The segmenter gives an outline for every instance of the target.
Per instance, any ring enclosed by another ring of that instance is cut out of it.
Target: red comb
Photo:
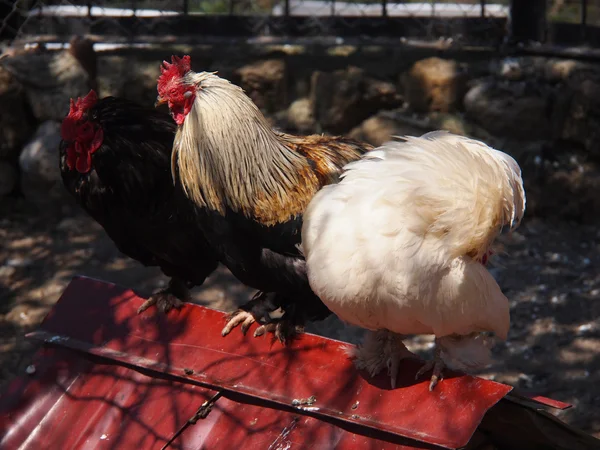
[[[173,55],[170,63],[163,61],[161,68],[161,74],[158,79],[158,90],[161,95],[161,91],[166,84],[173,79],[182,77],[191,70],[191,59],[189,55],[185,55],[181,58],[177,56]]]
[[[183,76],[189,71],[191,70],[191,58],[189,55],[185,55],[181,58],[177,56],[173,55],[170,63],[163,61],[163,65],[161,68],[161,74],[170,73],[168,74]]]
[[[94,106],[97,101],[97,95],[94,90],[90,90],[90,92],[83,98],[78,97],[75,103],[72,98],[70,101],[71,105],[70,110],[68,115],[76,120],[80,119],[85,111]]]
[[[77,123],[82,117],[85,112],[96,104],[98,98],[96,93],[94,90],[90,90],[90,92],[83,98],[78,97],[76,101],[70,98],[70,109],[68,114],[63,121],[61,128],[61,136],[63,140],[75,140],[75,128]]]
[[[96,92],[94,90],[90,90],[90,92],[82,99],[78,98],[79,104],[79,110],[81,114],[96,104],[98,99]]]

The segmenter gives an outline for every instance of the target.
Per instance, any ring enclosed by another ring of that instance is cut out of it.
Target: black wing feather
[[[69,170],[66,164],[66,142],[60,142],[60,167],[65,187],[75,198],[80,206],[102,226],[121,252],[147,266],[159,266],[168,277],[177,277],[192,284],[200,285],[210,273],[216,269],[218,263],[215,255],[199,227],[197,211],[178,185],[173,185],[170,169],[170,159],[176,126],[168,115],[152,108],[146,108],[124,99],[109,97],[101,100],[88,111],[88,119],[98,124],[105,131],[102,145],[93,155],[92,170],[86,174]]]

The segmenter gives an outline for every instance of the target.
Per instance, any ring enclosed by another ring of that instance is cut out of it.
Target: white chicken
[[[467,371],[485,366],[490,360],[489,340],[483,334],[490,331],[503,340],[507,338],[510,320],[508,300],[485,266],[495,239],[505,227],[516,228],[523,217],[526,201],[520,167],[512,157],[475,140],[437,130],[419,137],[407,137],[387,143],[346,166],[340,183],[324,187],[312,200],[304,215],[301,249],[306,259],[310,286],[330,310],[345,322],[371,330],[355,353],[357,367],[366,369],[372,376],[387,367],[394,388],[400,360],[415,356],[403,345],[402,336],[410,334],[433,334],[436,338],[435,357],[421,368],[416,378],[433,368],[429,390],[436,385],[445,367]]]

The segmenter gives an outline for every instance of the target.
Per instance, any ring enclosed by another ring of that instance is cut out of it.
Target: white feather
[[[306,259],[310,285],[331,311],[347,322],[371,330],[385,329],[400,334],[434,334],[439,337],[491,331],[506,340],[510,322],[508,301],[491,275],[479,261],[487,252],[502,228],[518,226],[525,211],[525,195],[519,166],[513,158],[478,141],[444,132],[433,132],[420,137],[408,137],[387,143],[347,166],[339,184],[325,187],[312,200],[304,215],[301,247]],[[456,367],[483,363],[488,352],[477,342],[455,351],[446,346],[446,355],[451,353]]]

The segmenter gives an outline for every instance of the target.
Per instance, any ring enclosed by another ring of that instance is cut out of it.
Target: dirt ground
[[[511,302],[512,320],[509,340],[495,347],[496,363],[480,375],[533,392],[573,404],[574,408],[557,414],[564,420],[600,437],[600,270],[600,232],[593,228],[564,223],[552,223],[529,219],[516,232],[501,239],[501,254],[494,258],[491,270]],[[146,268],[120,254],[98,225],[78,210],[65,211],[60,219],[43,218],[22,202],[14,200],[0,202],[0,389],[17,373],[25,369],[37,345],[24,339],[23,335],[36,327],[47,313],[73,275],[80,274],[106,280],[148,293],[165,284],[166,279],[158,269]],[[227,311],[246,301],[254,292],[238,283],[223,267],[193,292],[195,301],[200,304]],[[354,343],[360,340],[361,332],[331,317],[324,322],[311,325],[308,331]],[[425,356],[431,356],[432,338],[425,336],[408,340],[409,347]]]

